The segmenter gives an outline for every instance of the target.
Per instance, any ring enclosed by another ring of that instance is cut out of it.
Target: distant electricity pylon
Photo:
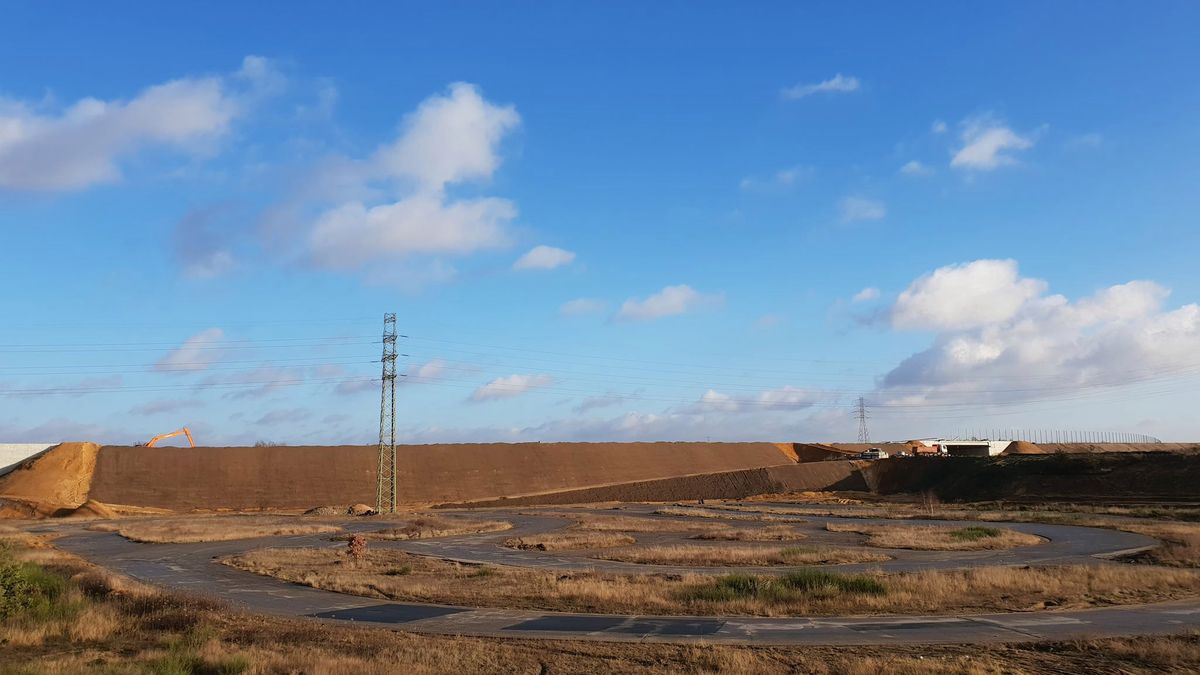
[[[862,443],[866,443],[870,442],[870,438],[867,421],[869,419],[868,410],[864,399],[861,395],[857,400],[855,414],[858,420],[858,442]]]
[[[397,349],[396,313],[385,313],[384,322],[382,358],[381,397],[379,440],[379,457],[376,506],[379,513],[395,513],[397,509],[397,456],[395,438],[395,396]]]

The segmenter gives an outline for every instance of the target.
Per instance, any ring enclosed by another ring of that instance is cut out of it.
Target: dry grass
[[[952,551],[1005,549],[1044,543],[1044,538],[1007,529],[973,526],[961,528],[937,526],[870,525],[831,522],[826,524],[826,529],[831,532],[850,532],[868,535],[865,545],[883,548],[921,550],[937,550]]]
[[[819,506],[763,507],[740,505],[726,505],[714,508],[742,511],[813,516],[879,518],[899,520],[918,518],[929,518],[991,522],[1027,522],[1107,528],[1141,534],[1162,540],[1164,545],[1137,557],[1140,561],[1176,567],[1200,568],[1200,523],[1149,519],[1151,513],[1165,513],[1175,515],[1184,510],[1171,507],[1094,507],[1064,504],[1048,504],[1037,508],[1026,505],[1012,507],[993,503],[955,506],[937,505],[931,510],[912,504],[889,503],[877,506],[866,505],[834,509]],[[1141,517],[1122,517],[1106,514],[1126,510]]]
[[[795,547],[708,545],[666,545],[643,547],[605,553],[594,557],[603,559],[646,564],[701,566],[756,566],[832,564],[877,562],[889,560],[889,556],[860,549],[845,549],[821,547]]]
[[[672,519],[618,515],[601,515],[581,513],[543,513],[536,515],[550,515],[569,518],[575,521],[574,529],[599,531],[636,532],[709,532],[730,528],[728,524],[711,522],[681,521]]]
[[[547,551],[611,548],[634,544],[636,540],[631,536],[619,533],[603,532],[569,531],[565,532],[554,532],[507,539],[504,543],[506,547],[524,550],[536,550]]]
[[[333,525],[312,523],[288,517],[242,516],[215,516],[211,517],[187,517],[139,520],[93,524],[86,529],[96,531],[115,532],[132,541],[144,543],[190,543],[223,541],[273,536],[292,536],[341,532],[342,528]]]
[[[653,512],[659,515],[693,517],[745,521],[770,521],[800,523],[808,522],[804,519],[783,515],[776,515],[764,512],[749,513],[738,513],[725,510],[696,507],[664,507]]]
[[[481,520],[466,518],[450,518],[434,516],[425,516],[415,518],[400,526],[368,532],[358,533],[370,540],[405,540],[487,533],[511,529],[511,522],[495,520]],[[342,540],[348,539],[349,535],[341,535],[333,539]]]
[[[423,675],[448,672],[491,673],[531,672],[608,674],[623,673],[808,673],[852,675],[950,673],[1194,672],[1200,669],[1200,631],[1164,636],[989,646],[913,645],[834,647],[743,647],[697,644],[616,643],[426,636],[361,625],[337,625],[274,616],[268,617],[239,613],[221,605],[186,596],[151,590],[140,596],[95,580],[89,583],[67,582],[83,593],[84,616],[96,618],[95,626],[75,633],[44,631],[38,643],[0,643],[0,673],[226,672],[338,674],[350,672],[368,675],[393,673],[401,663],[405,672]],[[98,571],[65,553],[54,573],[70,576]]]
[[[829,595],[814,593],[782,598],[737,598],[720,600],[696,595],[697,590],[713,586],[721,577],[711,575],[621,574],[598,572],[565,573],[549,570],[464,564],[389,550],[371,550],[361,564],[352,564],[341,552],[328,549],[261,549],[223,560],[231,566],[319,588],[369,597],[473,606],[632,614],[729,614],[775,616],[898,613],[934,614],[968,611],[989,612],[1140,603],[1200,596],[1200,571],[1114,565],[1031,568],[985,567],[963,570],[871,575],[887,590],[883,595]]]
[[[724,530],[709,532],[703,532],[692,536],[691,539],[704,540],[737,541],[793,541],[808,538],[805,534],[797,531],[789,526],[766,526],[768,527]]]

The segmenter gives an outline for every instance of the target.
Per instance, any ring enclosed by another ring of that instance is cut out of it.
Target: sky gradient
[[[348,10],[307,3],[203,4],[162,7],[14,4],[0,28],[0,261],[7,284],[0,298],[0,441],[136,442],[187,423],[201,444],[371,442],[377,436],[379,335],[384,311],[396,311],[403,339],[398,419],[404,441],[615,440],[854,440],[853,401],[866,397],[874,439],[944,436],[1000,428],[1131,431],[1179,441],[1200,439],[1200,273],[1200,114],[1200,5],[1172,1],[1145,7],[1105,2],[895,5],[887,3],[733,5],[683,2],[457,5],[359,4]]]

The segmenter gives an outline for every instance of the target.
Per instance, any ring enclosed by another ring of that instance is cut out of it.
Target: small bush
[[[954,530],[948,533],[951,538],[961,541],[975,541],[980,539],[997,537],[1001,534],[1001,530],[993,527],[977,526],[971,526],[960,529]]]
[[[390,576],[404,576],[412,573],[412,565],[404,565],[397,568],[391,568],[385,571],[383,575]]]
[[[849,576],[818,570],[796,570],[780,577],[763,575],[731,574],[719,577],[711,583],[687,589],[681,593],[681,599],[688,600],[723,602],[751,599],[772,602],[784,602],[804,597],[836,595],[841,593],[875,595],[885,594],[886,588],[879,580],[863,575],[853,575]]]

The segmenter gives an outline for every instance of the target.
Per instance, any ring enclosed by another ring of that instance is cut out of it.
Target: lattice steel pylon
[[[857,401],[855,413],[858,420],[858,442],[862,443],[866,443],[870,442],[870,438],[867,423],[868,417],[868,410],[864,398],[860,396]]]
[[[382,357],[381,398],[379,440],[379,459],[377,479],[377,495],[376,508],[379,513],[395,513],[397,509],[397,456],[395,438],[395,387],[397,375],[397,346],[396,313],[385,313],[382,341]]]

